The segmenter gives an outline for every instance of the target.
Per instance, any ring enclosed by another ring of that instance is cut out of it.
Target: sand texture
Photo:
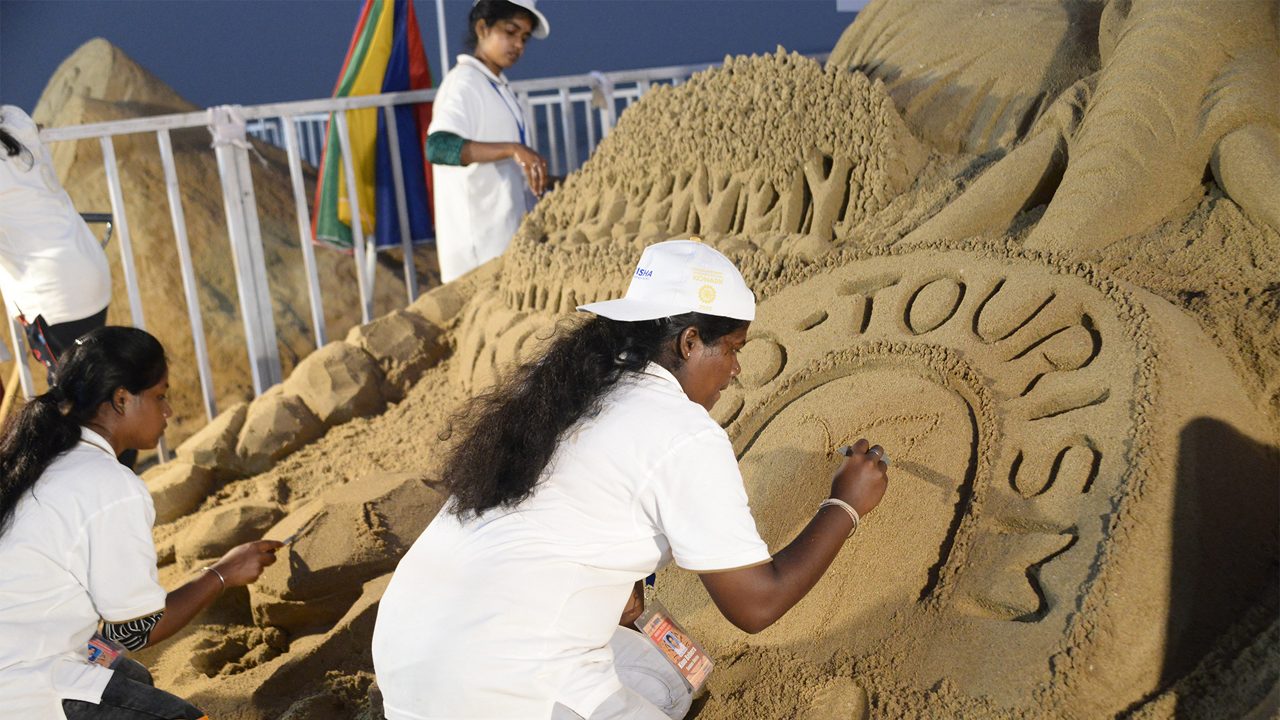
[[[1280,241],[1274,209],[1277,138],[1276,4],[1243,0],[1229,5],[1132,1],[1104,3],[873,3],[847,30],[826,67],[789,53],[733,58],[677,87],[656,88],[628,111],[588,163],[536,207],[503,257],[307,358],[284,386],[225,413],[185,445],[178,464],[147,475],[163,516],[156,530],[163,581],[172,585],[248,530],[298,538],[255,587],[230,592],[175,640],[141,654],[162,686],[193,699],[218,719],[381,718],[368,647],[378,600],[396,562],[444,501],[435,482],[451,411],[519,362],[531,359],[574,305],[620,294],[644,244],[695,232],[735,260],[760,299],[739,375],[714,410],[737,451],[760,533],[777,550],[806,523],[825,494],[837,447],[866,435],[894,456],[889,492],[810,595],[772,628],[748,637],[723,620],[694,576],[672,568],[659,575],[658,593],[718,660],[706,696],[694,705],[700,720],[825,720],[878,717],[1271,718],[1280,699],[1280,576]]]

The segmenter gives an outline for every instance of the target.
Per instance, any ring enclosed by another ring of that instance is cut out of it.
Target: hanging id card
[[[109,668],[113,668],[127,653],[127,649],[121,644],[106,637],[99,632],[95,632],[88,642],[87,648],[89,662]]]
[[[644,611],[635,622],[635,626],[663,655],[679,671],[691,688],[695,696],[701,692],[713,667],[714,663],[703,648],[671,615],[665,606],[654,597],[650,587],[646,587]]]

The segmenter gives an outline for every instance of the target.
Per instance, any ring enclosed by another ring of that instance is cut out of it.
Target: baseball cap
[[[537,26],[533,31],[531,36],[537,39],[545,39],[549,34],[549,23],[545,15],[536,9],[536,0],[506,0],[512,4],[527,10],[535,16],[538,22]],[[479,0],[475,0],[473,4],[478,4]]]
[[[693,312],[750,321],[755,319],[755,298],[736,267],[721,253],[695,239],[665,241],[648,246],[642,253],[624,297],[580,306],[576,308],[618,321],[636,321],[656,319]]]

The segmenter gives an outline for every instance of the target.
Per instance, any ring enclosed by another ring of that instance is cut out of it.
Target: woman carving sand
[[[374,660],[388,718],[486,717],[491,718],[682,718],[689,708],[690,696],[663,657],[623,623],[634,617],[637,582],[672,561],[698,575],[721,613],[740,629],[755,633],[774,623],[815,585],[863,516],[879,503],[887,484],[884,450],[860,439],[833,478],[830,498],[792,543],[772,557],[756,530],[729,438],[707,412],[740,371],[736,357],[755,313],[755,298],[732,263],[710,247],[694,241],[668,241],[645,249],[625,298],[580,307],[597,315],[556,341],[541,359],[523,367],[507,385],[479,399],[468,414],[475,418],[445,466],[452,498],[401,562],[381,602],[373,643]]]

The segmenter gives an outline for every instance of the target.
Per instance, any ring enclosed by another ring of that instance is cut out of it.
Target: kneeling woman
[[[134,328],[104,327],[82,336],[60,357],[53,388],[29,402],[0,438],[0,695],[4,717],[44,720],[196,719],[204,714],[188,702],[153,687],[147,669],[128,658],[112,669],[88,662],[88,643],[101,624],[102,634],[133,651],[172,636],[226,589],[256,580],[281,543],[265,540],[237,546],[180,588],[168,593],[158,583],[156,552],[151,533],[155,515],[152,500],[142,480],[115,459],[123,450],[155,448],[172,412],[167,401],[168,373],[164,349],[153,336]]]
[[[680,677],[638,632],[618,626],[635,618],[633,599],[640,580],[673,560],[699,577],[725,618],[747,632],[758,632],[781,617],[815,585],[856,525],[855,513],[866,514],[878,504],[887,486],[882,451],[861,441],[832,479],[832,497],[793,542],[773,557],[758,535],[730,440],[708,412],[740,370],[736,357],[755,313],[754,297],[734,265],[710,247],[694,241],[668,241],[645,249],[625,298],[581,307],[596,314],[554,342],[544,357],[519,369],[515,377],[458,416],[470,424],[443,467],[451,498],[400,563],[381,601],[373,641],[374,664],[389,720],[436,718],[590,718],[683,718],[691,701]]]

